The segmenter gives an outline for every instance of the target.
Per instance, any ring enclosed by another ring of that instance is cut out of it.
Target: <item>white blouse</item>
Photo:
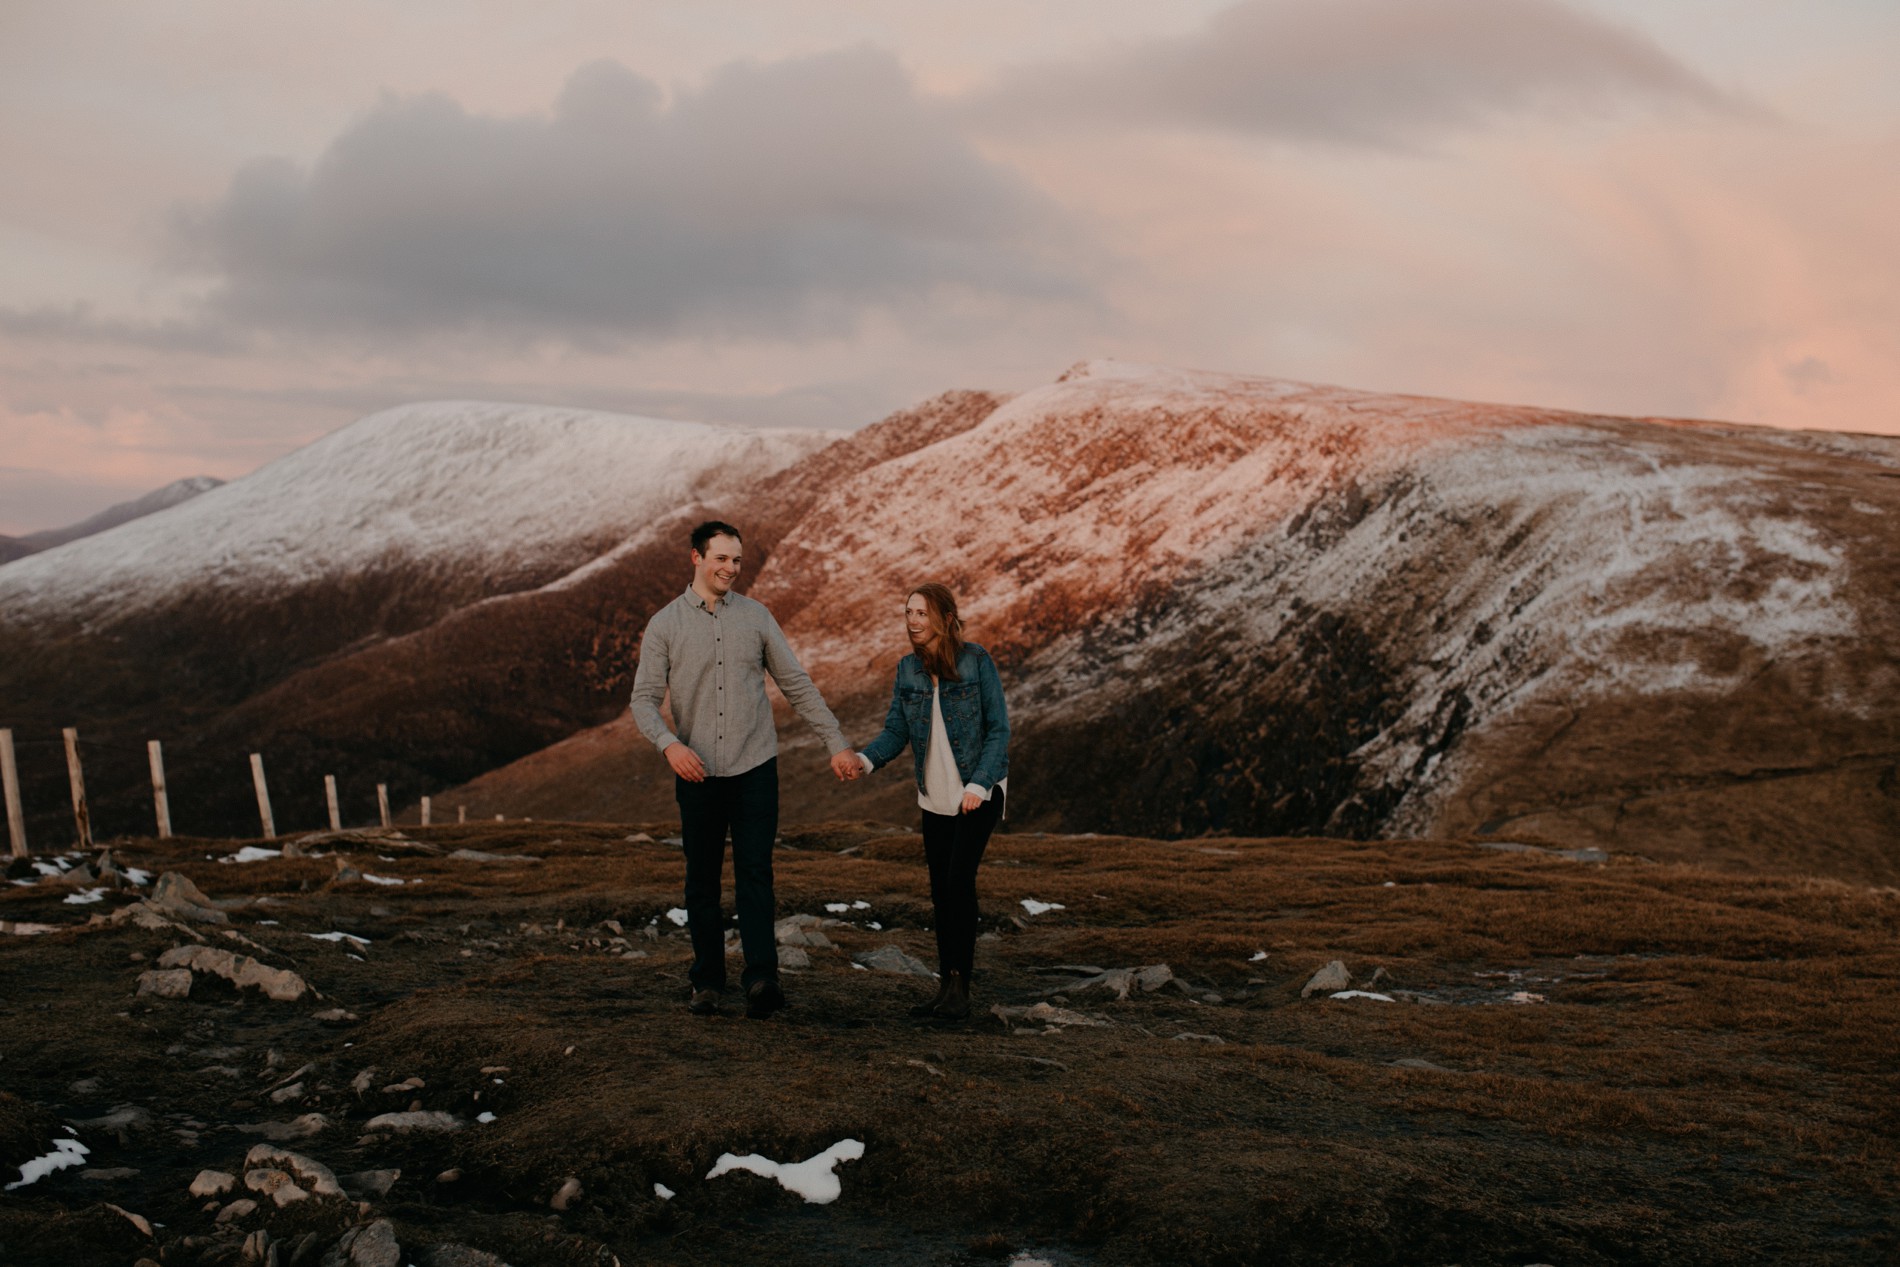
[[[941,709],[940,682],[933,678],[931,729],[924,764],[924,782],[918,797],[918,804],[924,811],[944,816],[954,816],[960,812],[962,799],[966,793],[973,793],[986,802],[991,799],[992,791],[973,783],[958,785],[959,773]],[[867,773],[873,769],[869,758],[859,753]],[[1007,777],[996,785],[1007,793]]]

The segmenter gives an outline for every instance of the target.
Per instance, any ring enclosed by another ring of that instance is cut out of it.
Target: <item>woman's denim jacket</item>
[[[959,681],[942,681],[940,699],[945,726],[962,783],[990,790],[1008,774],[1009,725],[1003,693],[994,661],[982,647],[966,642],[958,658]],[[875,770],[892,761],[908,744],[913,750],[917,785],[923,789],[925,762],[931,731],[932,679],[915,653],[905,656],[897,666],[891,702],[883,730],[863,751]]]

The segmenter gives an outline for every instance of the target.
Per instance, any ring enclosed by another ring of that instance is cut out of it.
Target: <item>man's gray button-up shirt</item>
[[[662,752],[676,742],[683,742],[699,756],[710,778],[741,774],[777,756],[777,738],[763,677],[769,672],[794,710],[818,732],[832,755],[849,747],[833,714],[796,658],[770,611],[758,601],[731,592],[709,606],[690,588],[654,615],[645,632],[631,698],[632,715],[642,734]],[[675,730],[668,728],[659,710],[670,689]]]

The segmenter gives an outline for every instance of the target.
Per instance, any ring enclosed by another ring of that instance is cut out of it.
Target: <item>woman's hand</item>
[[[971,813],[975,811],[985,803],[985,799],[974,792],[966,791],[963,796],[960,809],[965,813]]]

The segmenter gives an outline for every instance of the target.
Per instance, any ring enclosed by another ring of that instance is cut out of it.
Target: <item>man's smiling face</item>
[[[730,590],[740,572],[742,543],[736,538],[722,533],[708,539],[704,552],[694,550],[691,556],[695,571],[694,588],[704,596],[723,598]]]

